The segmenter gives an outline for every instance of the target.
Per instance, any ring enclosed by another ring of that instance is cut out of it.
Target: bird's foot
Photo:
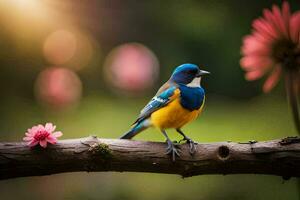
[[[175,162],[176,158],[176,156],[180,157],[180,153],[181,151],[179,148],[178,144],[174,144],[174,143],[168,140],[167,139],[167,143],[168,145],[166,150],[166,154],[170,154],[172,158],[172,161]]]
[[[192,156],[196,151],[196,147],[197,143],[193,141],[193,140],[188,137],[184,137],[183,139],[178,142],[180,143],[182,141],[186,141],[187,144],[188,142],[190,149],[189,147],[189,152]]]

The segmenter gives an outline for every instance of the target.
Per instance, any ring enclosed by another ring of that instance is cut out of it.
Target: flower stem
[[[291,107],[294,123],[298,133],[300,136],[300,127],[299,108],[299,101],[298,96],[299,84],[300,80],[299,77],[299,73],[296,71],[291,70],[287,70],[286,73],[285,79],[286,87],[286,91],[288,100]]]

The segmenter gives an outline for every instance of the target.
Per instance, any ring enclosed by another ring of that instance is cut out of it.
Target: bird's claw
[[[197,143],[196,144],[193,140],[189,139],[188,141],[187,139],[187,144],[188,142],[190,147],[189,151],[192,156],[196,151],[196,147]]]
[[[175,144],[170,141],[171,142],[167,141],[168,145],[166,150],[166,154],[170,154],[172,156],[172,160],[174,163],[176,159],[176,155],[178,157],[180,157],[181,150],[179,149],[178,144]]]
[[[187,141],[185,142],[188,143],[190,148],[189,147],[189,152],[192,156],[196,151],[196,145],[198,144],[191,139],[189,138],[184,138],[180,140],[179,143],[183,141]]]

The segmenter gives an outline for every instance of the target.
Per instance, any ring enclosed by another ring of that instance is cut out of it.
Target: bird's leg
[[[195,152],[196,150],[196,143],[190,138],[183,133],[181,129],[180,130],[179,128],[175,130],[184,137],[182,140],[179,141],[185,140],[183,141],[187,141],[187,144],[188,142],[190,147],[189,151],[192,156]]]
[[[172,157],[172,161],[175,162],[175,160],[176,156],[180,157],[179,152],[180,154],[180,150],[178,149],[176,148],[178,148],[169,138],[165,130],[161,130],[161,131],[166,138],[166,141],[168,145],[166,150],[166,154],[170,154]]]

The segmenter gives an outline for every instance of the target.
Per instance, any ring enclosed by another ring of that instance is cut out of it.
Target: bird
[[[189,152],[192,156],[196,150],[196,145],[194,141],[183,133],[182,127],[188,123],[196,119],[202,112],[205,101],[205,91],[200,85],[202,76],[209,74],[211,73],[201,69],[195,64],[186,63],[176,67],[168,81],[162,85],[155,95],[141,111],[136,121],[132,124],[131,129],[120,137],[120,139],[131,139],[139,133],[150,127],[158,128],[162,133],[166,139],[167,146],[166,150],[166,154],[170,154],[172,161],[176,161],[176,156],[180,157],[180,151],[175,143],[172,142],[166,132],[166,129],[175,129],[184,138],[179,141],[186,141],[189,145]]]

